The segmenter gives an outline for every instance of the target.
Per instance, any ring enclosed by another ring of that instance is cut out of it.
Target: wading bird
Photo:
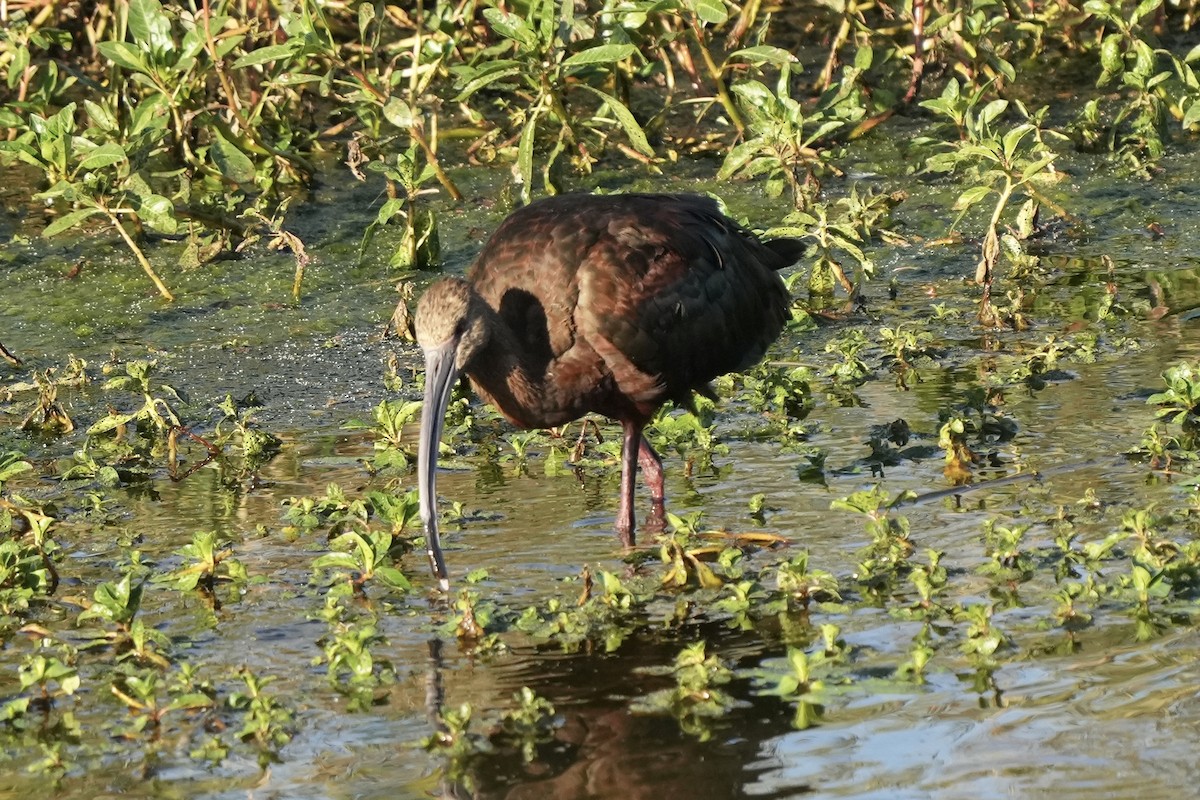
[[[622,478],[615,527],[624,545],[634,545],[635,472],[640,463],[658,520],[663,516],[663,481],[661,460],[643,435],[644,426],[666,400],[690,405],[693,391],[712,396],[709,380],[756,364],[788,318],[789,295],[777,271],[795,263],[803,251],[798,239],[762,241],[720,212],[717,202],[704,196],[641,194],[598,195],[570,194],[540,200],[511,214],[489,239],[465,278],[447,277],[432,284],[419,301],[415,317],[416,337],[424,353],[426,373],[418,458],[420,508],[431,566],[444,591],[449,586],[438,534],[436,506],[436,463],[446,407],[458,375],[467,374],[475,391],[519,428],[555,427],[595,411],[623,425]]]

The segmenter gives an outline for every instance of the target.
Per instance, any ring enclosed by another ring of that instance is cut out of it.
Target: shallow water
[[[147,484],[117,490],[103,515],[85,515],[81,487],[58,485],[53,464],[83,442],[21,434],[21,394],[0,415],[0,450],[19,449],[38,465],[37,477],[12,486],[58,505],[62,586],[26,618],[79,647],[84,639],[77,612],[102,581],[116,580],[134,548],[155,572],[172,569],[196,530],[217,530],[255,581],[215,605],[200,594],[148,583],[140,617],[170,637],[173,660],[190,662],[226,693],[239,666],[276,679],[269,689],[295,712],[295,736],[264,771],[250,748],[235,746],[219,766],[188,755],[204,736],[181,717],[158,734],[125,739],[115,731],[130,715],[109,693],[111,659],[94,651],[80,658],[81,691],[60,701],[84,726],[57,787],[25,769],[39,757],[36,738],[11,732],[0,797],[396,798],[437,796],[603,798],[979,797],[1146,798],[1183,795],[1198,777],[1192,751],[1199,719],[1194,599],[1165,601],[1152,636],[1138,626],[1128,600],[1108,595],[1087,606],[1094,622],[1073,632],[1055,620],[1052,517],[1062,508],[1075,515],[1082,542],[1120,530],[1121,510],[1149,506],[1176,514],[1164,536],[1186,542],[1191,491],[1124,457],[1155,418],[1144,397],[1160,388],[1163,368],[1200,355],[1189,310],[1200,304],[1194,176],[1152,185],[1094,180],[1058,189],[1088,208],[1086,230],[1045,242],[1052,281],[1037,295],[1030,331],[983,336],[972,322],[972,290],[957,279],[973,267],[973,248],[880,248],[880,270],[895,270],[899,296],[887,298],[887,276],[868,287],[868,308],[838,322],[786,337],[767,358],[801,359],[819,372],[837,360],[822,348],[847,328],[927,324],[943,354],[908,391],[900,391],[871,349],[875,378],[857,388],[858,407],[840,407],[825,396],[826,379],[817,379],[806,443],[825,453],[824,483],[799,480],[802,454],[747,434],[758,422],[743,402],[726,403],[716,417],[718,438],[730,449],[686,476],[677,454],[666,454],[668,507],[676,513],[702,511],[705,528],[781,533],[792,545],[747,556],[754,571],[808,549],[811,565],[837,575],[848,602],[759,617],[748,627],[710,606],[713,593],[659,591],[620,634],[559,641],[507,631],[494,651],[456,640],[419,551],[398,561],[415,586],[407,596],[369,587],[352,612],[371,617],[383,638],[372,653],[392,666],[367,711],[350,711],[319,660],[330,626],[319,616],[329,588],[314,576],[312,560],[329,549],[325,532],[290,532],[282,515],[290,498],[322,495],[335,482],[352,498],[388,484],[362,467],[372,456],[372,436],[343,428],[389,396],[381,381],[390,355],[399,358],[403,397],[416,398],[416,348],[380,336],[396,299],[384,262],[386,236],[363,266],[354,266],[357,237],[379,198],[379,186],[324,185],[297,222],[318,255],[299,305],[287,301],[292,265],[274,254],[172,277],[180,303],[164,308],[120,259],[91,243],[11,245],[0,260],[0,340],[28,360],[24,371],[0,366],[7,382],[81,355],[96,369],[110,356],[159,359],[161,380],[189,394],[184,420],[204,432],[224,394],[258,396],[261,423],[284,438],[284,448],[253,483],[230,484],[211,466],[175,483],[160,469]],[[555,598],[573,605],[584,566],[625,576],[657,570],[629,566],[611,531],[618,477],[612,464],[547,475],[540,445],[522,473],[490,451],[458,441],[458,456],[439,477],[440,495],[463,504],[466,520],[445,530],[446,554],[456,581],[484,566],[488,575],[469,590],[511,616]],[[902,508],[918,551],[943,550],[948,603],[994,603],[993,622],[1008,639],[986,671],[960,651],[965,623],[940,618],[924,683],[894,678],[923,625],[896,612],[914,600],[910,585],[876,602],[854,587],[862,548],[871,542],[859,516],[830,510],[830,501],[874,485],[926,495],[946,489],[938,418],[990,374],[1003,376],[1050,335],[1069,341],[1075,321],[1100,338],[1094,360],[1065,360],[1045,387],[1009,384],[995,412],[1016,423],[1014,437],[985,443],[1000,465],[978,477],[1044,474],[953,497],[926,497]],[[554,703],[556,727],[530,763],[500,747],[455,764],[418,746],[433,731],[428,696],[436,688],[450,707],[472,703],[475,733],[487,733],[523,686]],[[674,680],[662,673],[685,645],[702,640],[734,670],[725,714],[695,725],[635,708]],[[763,693],[760,671],[780,671],[788,646],[811,649],[822,622],[836,623],[847,646],[846,661],[828,675],[819,722],[797,730],[795,701]],[[1032,524],[1024,545],[1037,556],[1029,578],[1007,587],[977,570],[988,562],[981,531],[986,519]],[[481,202],[487,187],[477,187],[474,200],[442,217],[447,271],[461,271],[503,212]],[[867,445],[871,428],[907,419],[916,451],[873,473]],[[934,237],[947,212],[933,189],[896,209],[902,229]],[[0,656],[0,701],[20,693],[14,673],[37,637],[10,633]],[[93,386],[59,395],[84,428],[109,404],[131,402]],[[1107,281],[1099,256],[1112,256],[1125,314],[1103,324],[1087,320]],[[764,208],[748,186],[721,186],[735,214]],[[1151,323],[1152,281],[1165,292],[1173,313]],[[759,523],[747,511],[750,494],[764,493],[768,511]],[[934,301],[962,310],[958,319],[932,319]],[[1093,511],[1078,502],[1089,488],[1110,508]],[[83,276],[67,282],[63,265],[84,259]],[[1167,228],[1160,238],[1145,231],[1151,218]]]

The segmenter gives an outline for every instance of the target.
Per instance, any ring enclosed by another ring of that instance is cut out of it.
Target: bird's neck
[[[544,387],[545,376],[534,369],[521,343],[510,327],[493,309],[485,305],[489,338],[466,371],[478,391],[513,423],[521,427],[538,427],[549,424],[542,420],[545,395]]]

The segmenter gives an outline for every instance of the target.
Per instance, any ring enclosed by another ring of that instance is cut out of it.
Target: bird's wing
[[[572,348],[576,343],[575,314],[579,291],[575,273],[581,256],[592,243],[584,226],[575,225],[552,205],[543,201],[518,210],[509,216],[488,241],[467,275],[482,298],[496,310],[517,336],[533,363],[542,368]]]
[[[783,254],[766,246],[723,215],[714,201],[703,196],[627,195],[566,195],[539,201],[513,213],[494,233],[468,274],[478,293],[508,322],[534,366],[545,371],[547,388],[578,395],[577,403],[619,417],[621,403],[631,402],[644,411],[668,398],[684,401],[714,377],[755,363],[778,334],[787,316],[788,295],[775,270],[782,266]]]
[[[787,315],[788,294],[775,270],[779,260],[776,254],[719,212],[711,199],[687,196],[639,203],[635,195],[626,214],[613,214],[579,268],[578,316],[580,330],[589,336],[598,352],[606,342],[623,363],[609,362],[619,384],[652,382],[663,388],[661,396],[685,401],[693,389],[702,389],[713,377],[754,364],[781,330]]]

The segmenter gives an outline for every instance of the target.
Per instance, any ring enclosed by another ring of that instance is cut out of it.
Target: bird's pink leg
[[[661,532],[665,524],[664,497],[664,481],[661,458],[643,435],[640,439],[638,458],[646,485],[650,493],[652,505],[650,516],[646,521],[645,528],[657,532]]]
[[[635,496],[636,474],[641,446],[643,425],[637,422],[623,421],[622,468],[620,498],[615,526],[622,542],[627,547],[632,547],[635,543],[635,517],[633,508]]]

